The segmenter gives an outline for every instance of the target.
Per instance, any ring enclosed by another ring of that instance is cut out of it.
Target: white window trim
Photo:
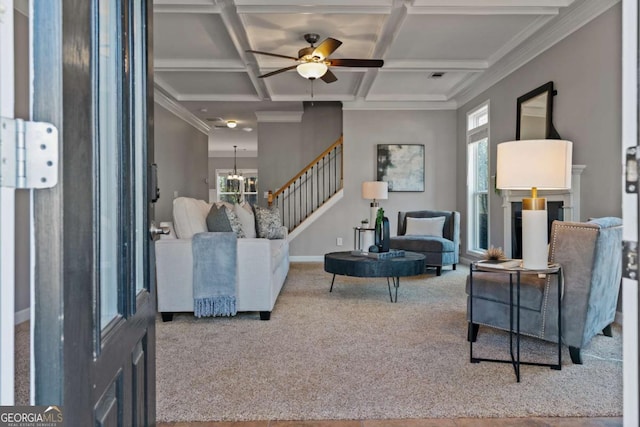
[[[486,250],[474,249],[471,244],[474,239],[471,232],[473,224],[469,219],[471,218],[470,211],[474,202],[472,201],[473,195],[469,191],[471,178],[469,175],[470,160],[468,154],[468,150],[469,144],[479,141],[485,138],[487,139],[488,151],[487,168],[489,172],[491,165],[490,146],[490,99],[469,110],[466,116],[466,138],[467,148],[466,152],[467,162],[466,172],[467,176],[467,196],[466,194],[467,207],[466,224],[467,222],[466,239],[466,254],[480,257],[486,255]],[[488,120],[483,125],[477,125],[469,130],[469,123],[472,116],[477,115],[486,107]],[[491,233],[490,222],[490,203],[487,204],[487,237],[489,241]],[[490,197],[490,181],[487,187],[487,193],[489,199]]]
[[[221,193],[218,188],[218,177],[221,175],[228,175],[234,172],[232,168],[225,168],[221,169],[215,169],[215,196],[214,201],[216,202],[220,201],[220,194],[232,194],[229,192],[225,192]],[[258,176],[258,170],[254,168],[252,169],[237,169],[238,173],[244,176]],[[242,190],[242,195],[247,194],[256,194],[257,198],[259,190],[256,187],[256,192],[250,192],[246,193]]]

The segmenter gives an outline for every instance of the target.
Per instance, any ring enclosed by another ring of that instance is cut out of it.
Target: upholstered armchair
[[[435,267],[439,277],[443,266],[451,265],[454,271],[459,260],[460,230],[460,212],[451,211],[421,210],[421,211],[399,212],[397,236],[390,238],[390,249],[401,249],[425,255],[425,267]]]
[[[562,342],[569,347],[571,359],[574,364],[582,364],[581,350],[596,335],[602,332],[605,336],[611,336],[610,325],[614,322],[621,279],[621,260],[622,222],[620,218],[607,217],[584,222],[571,222],[553,221],[549,249],[549,261],[561,264],[563,273],[562,308]],[[536,275],[521,275],[520,333],[558,343],[557,275],[549,275],[540,278]],[[476,341],[479,325],[485,325],[509,331],[509,274],[473,272],[473,324],[468,323],[468,340]],[[469,310],[472,300],[467,297],[467,321],[469,321]],[[469,278],[467,278],[467,295],[469,292]]]

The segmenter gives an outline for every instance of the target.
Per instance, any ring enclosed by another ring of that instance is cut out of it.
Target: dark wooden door
[[[35,403],[39,405],[63,405],[65,426],[143,426],[155,424],[155,324],[154,256],[149,230],[152,216],[149,166],[152,162],[153,118],[152,48],[152,2],[143,0],[35,0],[32,11],[34,88],[33,106],[34,119],[55,123],[60,133],[60,183],[53,190],[36,194],[34,199],[36,239],[35,352]]]

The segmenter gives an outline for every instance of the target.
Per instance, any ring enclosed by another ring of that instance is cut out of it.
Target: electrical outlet
[[[343,239],[340,237],[339,236],[336,240],[337,247],[338,246],[342,246],[343,244]]]

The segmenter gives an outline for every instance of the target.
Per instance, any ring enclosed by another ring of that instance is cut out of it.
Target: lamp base
[[[523,267],[527,269],[546,269],[548,264],[547,231],[547,227],[548,219],[546,207],[546,199],[542,198],[527,198],[523,199],[522,222],[522,249]]]
[[[379,203],[377,202],[371,202],[370,207],[369,227],[371,228],[375,228],[375,224],[379,207]]]

